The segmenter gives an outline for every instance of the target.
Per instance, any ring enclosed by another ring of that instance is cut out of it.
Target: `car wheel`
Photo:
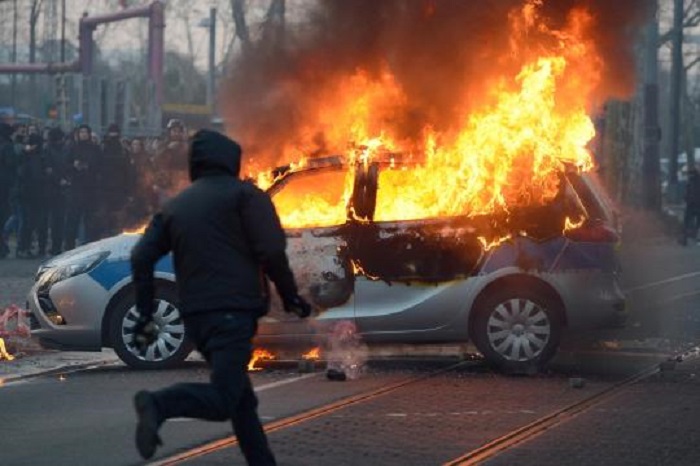
[[[156,288],[154,321],[158,327],[158,339],[143,353],[139,352],[135,346],[133,329],[138,315],[136,309],[133,292],[128,295],[114,306],[110,320],[110,341],[116,353],[122,361],[132,368],[141,369],[162,369],[176,367],[187,357],[192,350],[192,346],[186,337],[184,323],[177,306],[177,297],[174,289],[167,287]]]
[[[546,293],[538,293],[537,289],[520,289],[514,288],[493,293],[479,303],[472,331],[474,342],[487,361],[495,366],[517,372],[528,372],[542,366],[554,356],[559,345],[562,325],[559,310],[555,301],[548,297]]]

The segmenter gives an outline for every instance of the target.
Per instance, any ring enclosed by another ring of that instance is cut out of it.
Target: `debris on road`
[[[17,338],[27,340],[30,338],[30,330],[28,322],[28,312],[18,306],[13,304],[4,309],[0,316],[0,360],[6,360],[11,361],[15,359],[15,355],[12,354],[9,348],[11,346],[22,346],[15,343]]]
[[[578,377],[574,377],[569,379],[569,384],[571,388],[575,388],[577,389],[584,388],[586,384],[586,382],[584,378]]]

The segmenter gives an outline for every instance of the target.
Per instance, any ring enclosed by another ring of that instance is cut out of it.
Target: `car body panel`
[[[99,350],[102,346],[101,335],[99,331],[101,327],[101,319],[109,298],[103,287],[85,273],[58,283],[51,288],[49,295],[55,306],[66,321],[66,325],[55,325],[42,310],[39,302],[38,283],[33,286],[29,294],[29,308],[33,315],[39,322],[40,328],[32,330],[32,334],[40,339],[44,346],[63,349],[74,349]]]
[[[481,234],[494,226],[488,217],[472,218],[463,217],[373,222],[374,205],[371,189],[366,188],[360,197],[355,194],[348,200],[346,221],[338,225],[287,230],[287,252],[301,293],[315,308],[314,318],[302,321],[284,312],[276,293],[271,292],[270,312],[260,320],[257,342],[266,344],[313,341],[330,330],[336,322],[352,320],[366,341],[405,343],[467,341],[474,303],[490,285],[521,277],[539,281],[561,301],[565,324],[572,329],[585,329],[618,324],[625,315],[623,294],[618,283],[619,267],[616,244],[612,242],[576,242],[551,226],[546,209],[521,214],[533,233],[517,232],[502,243],[486,246]],[[54,326],[43,314],[37,298],[37,284],[30,293],[29,304],[41,326],[32,331],[47,342],[58,343],[65,348],[96,349],[109,343],[101,340],[105,313],[115,298],[131,284],[129,256],[138,235],[122,235],[84,246],[49,261],[38,272],[69,263],[79,255],[95,251],[110,251],[108,258],[87,273],[56,283],[50,292],[51,298],[68,321],[68,325]],[[619,228],[613,206],[597,186],[583,179],[582,196],[573,195],[560,206],[558,213],[585,208],[587,213]],[[166,256],[156,265],[156,277],[172,283],[175,279],[171,256]],[[293,179],[305,175],[287,168],[269,190],[273,197]],[[335,158],[309,164],[308,170],[314,173],[341,168]],[[377,169],[357,169],[367,186],[377,179]],[[566,189],[576,191],[577,178]]]

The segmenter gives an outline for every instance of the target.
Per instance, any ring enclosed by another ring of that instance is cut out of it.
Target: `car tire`
[[[512,373],[531,373],[543,367],[554,355],[559,347],[562,325],[561,310],[556,300],[551,298],[549,294],[540,290],[536,287],[509,287],[490,293],[478,302],[471,332],[474,343],[489,364]]]
[[[137,316],[135,304],[135,298],[133,293],[128,293],[114,305],[111,311],[109,323],[109,335],[111,346],[122,361],[132,368],[137,369],[168,369],[180,365],[192,350],[192,344],[188,341],[185,331],[184,323],[177,307],[177,294],[173,286],[161,286],[156,288],[155,298],[156,306],[154,315],[156,323],[159,327],[159,336],[156,342],[151,345],[143,355],[138,352],[133,343],[133,327]]]

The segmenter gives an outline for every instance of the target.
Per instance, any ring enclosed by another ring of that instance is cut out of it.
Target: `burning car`
[[[316,341],[333,323],[352,320],[366,343],[432,343],[473,341],[491,364],[516,368],[544,364],[554,355],[565,329],[580,330],[619,325],[625,317],[624,297],[618,285],[617,217],[593,174],[572,170],[561,174],[557,195],[544,205],[513,211],[501,218],[498,214],[397,219],[382,209],[396,204],[390,198],[397,190],[384,188],[384,183],[407,182],[399,189],[408,199],[411,195],[413,162],[394,153],[379,158],[350,160],[339,156],[306,160],[302,165],[280,167],[271,174],[267,189],[278,209],[288,237],[288,255],[302,293],[312,302],[317,311],[314,318],[303,322],[285,314],[273,298],[270,313],[261,320],[257,340],[259,344],[274,345]],[[130,251],[139,236],[126,234],[80,247],[41,265],[29,297],[33,334],[48,348],[96,351],[111,346],[125,363],[136,368],[169,367],[183,360],[191,350],[178,307],[171,256],[164,257],[156,266],[159,338],[143,355],[134,346],[133,331],[136,315],[129,259]]]
[[[590,145],[596,130],[590,117],[605,99],[619,95],[626,77],[608,41],[597,36],[620,28],[604,27],[607,17],[581,5],[528,0],[502,3],[500,13],[471,2],[396,2],[396,15],[383,9],[392,2],[319,2],[325,13],[307,16],[323,23],[300,35],[294,47],[263,46],[261,54],[245,54],[231,79],[233,109],[226,121],[246,149],[247,173],[272,196],[288,238],[288,255],[302,293],[316,306],[315,318],[307,322],[288,317],[273,297],[269,314],[261,320],[257,342],[269,345],[312,340],[339,322],[350,320],[364,342],[473,342],[492,364],[520,368],[545,364],[555,353],[565,329],[576,331],[619,324],[625,317],[624,297],[618,285],[618,225],[615,211],[596,179]],[[137,236],[124,235],[87,245],[42,265],[28,300],[34,316],[34,334],[51,347],[94,350],[111,345],[126,363],[135,367],[166,367],[181,360],[191,351],[179,312],[171,259],[166,257],[157,265],[159,340],[142,356],[134,348],[133,335],[136,313],[128,257]],[[336,31],[352,17],[364,26]],[[491,24],[478,20],[487,9]],[[462,36],[483,23],[483,31]],[[378,30],[368,36],[365,22]]]

